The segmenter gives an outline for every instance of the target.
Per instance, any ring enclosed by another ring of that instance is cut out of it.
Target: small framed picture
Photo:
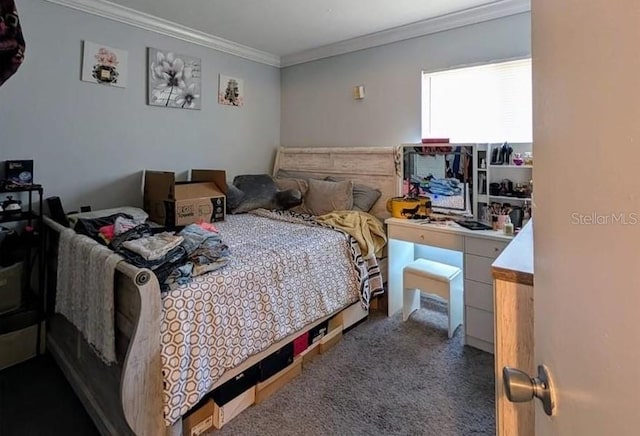
[[[105,85],[125,88],[127,84],[127,53],[126,51],[87,41],[84,41],[83,48],[82,77],[80,78],[84,81]]]
[[[219,86],[218,101],[220,104],[240,107],[243,106],[244,96],[244,89],[243,80],[236,78],[219,74]]]

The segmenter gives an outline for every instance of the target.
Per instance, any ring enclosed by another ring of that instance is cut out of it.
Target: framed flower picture
[[[201,109],[201,59],[193,57],[148,47],[148,104],[154,106],[160,106],[185,109]]]
[[[84,41],[83,47],[82,80],[93,83],[124,88],[127,84],[127,52],[122,50],[87,41]]]
[[[219,82],[218,103],[225,105],[237,106],[239,107],[243,105],[244,101],[244,87],[243,80],[236,78],[220,74],[219,77]]]

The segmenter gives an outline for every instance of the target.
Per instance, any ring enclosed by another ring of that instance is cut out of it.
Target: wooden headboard
[[[383,193],[369,213],[379,218],[385,218],[390,216],[386,209],[386,203],[389,198],[399,195],[397,173],[400,169],[397,147],[385,146],[383,147],[278,147],[273,172],[274,177],[281,170],[304,172],[315,178],[323,179],[328,176],[347,179],[379,189]]]

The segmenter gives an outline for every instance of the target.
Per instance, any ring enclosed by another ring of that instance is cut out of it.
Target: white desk
[[[462,268],[464,275],[464,322],[465,344],[493,353],[494,335],[494,316],[492,263],[512,239],[501,231],[486,230],[480,231],[469,230],[452,222],[445,224],[421,224],[419,220],[391,218],[385,220],[389,241],[388,315],[391,316],[402,309],[403,297],[402,268],[416,258],[416,245],[427,246],[451,250],[462,253],[462,265],[454,265]],[[432,260],[448,263],[452,262],[435,257],[428,257]]]

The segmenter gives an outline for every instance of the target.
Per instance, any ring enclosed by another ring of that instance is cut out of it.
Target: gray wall
[[[67,211],[87,203],[95,208],[128,204],[141,204],[141,170],[147,168],[184,172],[191,168],[225,168],[229,179],[237,174],[269,171],[280,139],[280,71],[274,68],[39,0],[18,0],[17,5],[27,43],[25,64],[0,89],[0,162],[9,159],[35,159],[35,181],[45,184],[45,196],[60,195]],[[196,111],[146,106],[146,50],[148,46],[202,58],[202,110]],[[128,85],[126,89],[102,86],[80,81],[82,39],[128,50]],[[218,73],[239,77],[245,80],[245,106],[237,108],[217,104]]]
[[[281,139],[284,146],[341,145],[395,145],[408,142],[419,142],[421,138],[421,70],[430,71],[530,55],[530,13],[513,16],[374,48],[290,67],[282,70],[282,92]],[[365,84],[365,100],[357,101],[352,99],[352,86]]]
[[[60,195],[67,210],[90,203],[94,208],[128,204],[141,204],[141,171],[146,168],[176,171],[183,175],[190,167],[226,168],[230,180],[235,174],[269,172],[276,145],[389,145],[419,141],[421,134],[420,111],[420,72],[530,55],[530,14],[524,14],[291,67],[281,70],[39,0],[19,0],[17,4],[27,42],[26,62],[15,75],[0,88],[0,159],[35,159],[36,181],[44,184],[47,196]],[[202,111],[160,108],[146,105],[146,46],[165,49],[202,58]],[[129,56],[128,85],[126,89],[107,87],[79,81],[83,39],[127,50]],[[216,103],[218,72],[245,79],[246,104],[241,108],[223,106]],[[351,88],[356,84],[365,84],[366,96],[362,102],[351,99]]]

